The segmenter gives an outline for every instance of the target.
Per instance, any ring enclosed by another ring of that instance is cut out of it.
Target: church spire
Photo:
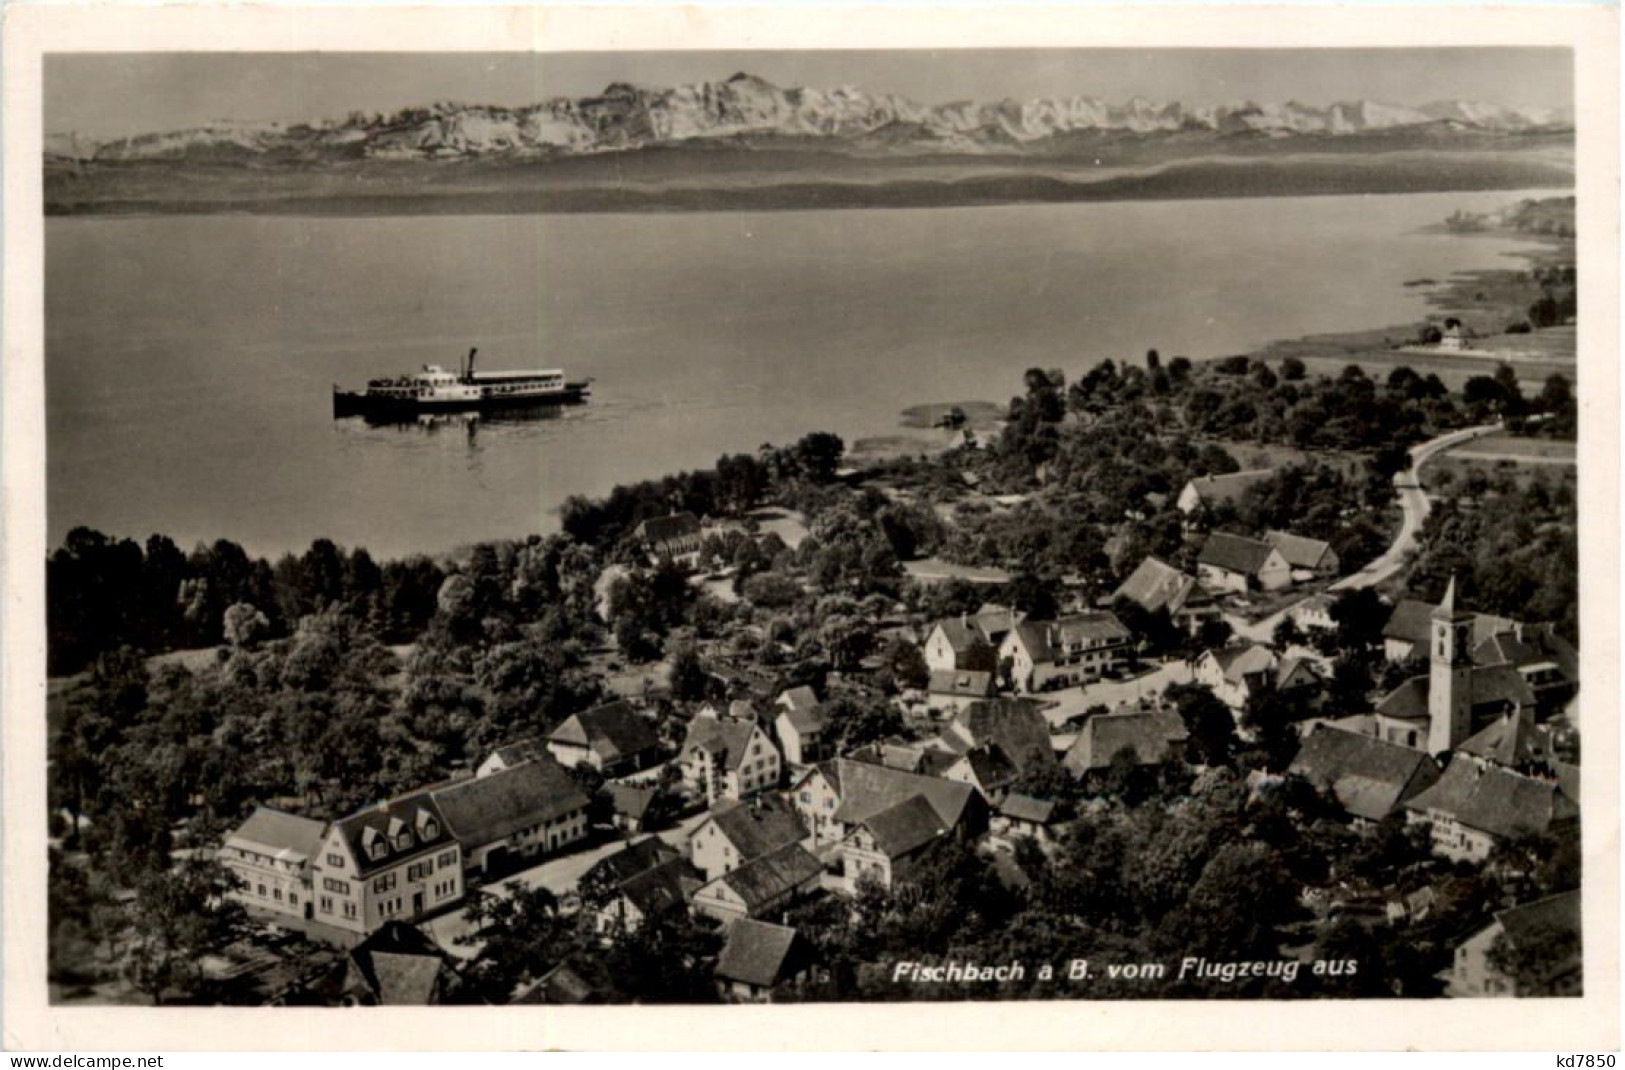
[[[1453,572],[1447,586],[1446,592],[1439,606],[1440,610],[1446,613],[1453,613],[1455,609],[1455,576]]]

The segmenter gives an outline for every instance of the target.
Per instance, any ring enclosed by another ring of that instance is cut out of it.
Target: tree
[[[226,610],[223,622],[223,633],[227,644],[238,649],[251,649],[268,634],[270,626],[266,616],[250,603],[236,603]]]
[[[1362,650],[1382,642],[1382,635],[1391,611],[1372,587],[1352,589],[1341,594],[1330,608],[1330,614],[1336,626],[1338,643],[1343,650]]]
[[[480,946],[479,954],[464,968],[462,994],[474,1002],[502,1005],[510,1000],[519,986],[546,971],[579,947],[572,926],[560,916],[556,897],[544,887],[519,884],[504,894],[473,893],[463,914],[472,931],[457,938],[460,944]]]
[[[1190,942],[1192,952],[1222,953],[1238,957],[1275,954],[1277,942],[1276,927],[1289,921],[1297,911],[1297,891],[1279,852],[1260,843],[1231,843],[1220,848],[1205,865],[1186,902],[1186,916],[1180,924]]]
[[[131,916],[130,940],[126,949],[125,972],[132,985],[161,1005],[166,995],[196,996],[203,981],[202,958],[228,944],[247,919],[241,906],[225,895],[240,883],[232,873],[212,860],[195,857],[177,863],[171,870],[149,873],[138,881]]]
[[[1206,686],[1194,684],[1172,684],[1164,695],[1177,709],[1188,733],[1187,749],[1193,763],[1210,766],[1229,765],[1236,745],[1235,721],[1230,709]]]

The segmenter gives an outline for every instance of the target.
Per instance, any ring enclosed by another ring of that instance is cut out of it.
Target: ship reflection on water
[[[403,417],[372,414],[342,418],[339,423],[356,427],[430,436],[464,434],[471,445],[476,443],[481,427],[493,430],[511,427],[522,427],[562,420],[566,410],[560,406],[540,406],[531,408],[515,409],[496,414],[468,412],[426,413]]]

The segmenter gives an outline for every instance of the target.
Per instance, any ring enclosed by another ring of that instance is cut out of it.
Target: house
[[[667,558],[692,568],[697,565],[704,537],[701,521],[690,512],[677,512],[666,516],[650,518],[639,523],[630,536],[632,541],[646,551],[652,563]]]
[[[239,878],[242,884],[227,895],[245,906],[307,920],[313,915],[312,882],[312,863],[326,830],[325,823],[260,805],[243,824],[227,836],[218,854],[218,861]]]
[[[607,809],[611,825],[616,829],[629,834],[641,833],[647,830],[652,808],[659,794],[658,788],[622,783],[609,783],[601,789],[600,796]]]
[[[707,881],[711,880],[788,844],[802,841],[809,834],[804,820],[788,800],[778,796],[757,796],[748,803],[725,800],[713,808],[708,817],[695,828],[687,840],[689,857]]]
[[[937,749],[953,754],[962,755],[979,748],[997,748],[1014,767],[1017,773],[1052,768],[1056,761],[1048,724],[1035,701],[1028,699],[1000,699],[973,704],[958,712],[943,729],[937,740]]]
[[[1537,707],[1542,713],[1555,711],[1575,695],[1579,681],[1578,653],[1574,646],[1556,633],[1551,624],[1521,624],[1513,621],[1511,628],[1502,630],[1475,642],[1471,659],[1477,666],[1509,665],[1515,668],[1528,686]]]
[[[393,920],[387,922],[355,946],[336,968],[324,994],[328,1003],[341,1006],[427,1006],[445,1003],[455,992],[458,979],[447,955],[430,936],[415,926]]]
[[[991,698],[994,693],[995,675],[990,671],[958,670],[932,670],[929,675],[926,697],[927,709],[933,713],[952,713],[963,709],[973,703]]]
[[[1009,837],[1028,836],[1045,843],[1050,841],[1056,822],[1056,805],[1054,801],[1013,792],[1006,795],[990,822],[992,831]]]
[[[767,853],[712,880],[694,892],[692,902],[695,911],[712,917],[726,925],[743,918],[757,918],[780,909],[820,888],[824,871],[823,864],[800,843],[791,843]]]
[[[807,826],[813,845],[843,841],[852,828],[871,817],[915,795],[925,795],[945,825],[966,837],[978,836],[987,829],[988,808],[978,791],[964,783],[839,757],[805,770],[793,784],[788,795]]]
[[[1467,338],[1463,325],[1459,319],[1452,317],[1446,319],[1438,344],[1439,348],[1443,350],[1463,350],[1467,348]]]
[[[1554,736],[1550,729],[1535,723],[1532,711],[1526,709],[1515,713],[1506,713],[1460,744],[1456,751],[1520,771],[1542,770],[1555,771],[1560,764],[1556,753]]]
[[[1431,636],[1431,616],[1438,608],[1436,604],[1414,599],[1403,599],[1396,605],[1385,625],[1383,633],[1385,655],[1389,661],[1402,662],[1416,655],[1425,656]],[[1471,643],[1474,648],[1498,634],[1517,632],[1521,627],[1518,622],[1506,618],[1484,614],[1470,614],[1472,621]]]
[[[371,933],[389,921],[410,921],[457,904],[464,895],[462,852],[431,791],[419,791],[364,808],[331,824],[312,865],[313,891],[317,898],[316,920],[358,937]]]
[[[1337,629],[1337,624],[1332,614],[1332,607],[1336,600],[1334,596],[1326,594],[1318,594],[1302,601],[1292,607],[1288,612],[1288,616],[1301,631],[1307,634],[1317,631],[1331,631]]]
[[[509,1004],[518,1005],[593,1005],[623,1001],[621,994],[613,988],[591,982],[579,972],[567,959],[520,988]]]
[[[476,776],[487,776],[532,760],[552,757],[546,745],[540,740],[533,738],[527,738],[495,748],[476,769]]]
[[[1200,509],[1211,509],[1221,505],[1235,505],[1250,488],[1270,478],[1273,474],[1272,469],[1252,469],[1228,474],[1198,477],[1187,482],[1176,499],[1176,505],[1184,514],[1190,514]]]
[[[815,955],[812,945],[793,928],[745,918],[735,921],[729,928],[714,971],[719,994],[726,1000],[741,1002],[770,1001],[775,987],[805,981],[812,975]]]
[[[1091,682],[1109,674],[1115,674],[1125,667],[1131,655],[1130,632],[1115,615],[1106,610],[1068,615],[1049,622],[1026,621],[1019,624],[1007,635],[999,648],[1000,663],[1009,658],[1011,684],[1018,692],[1030,693]]]
[[[703,875],[685,858],[658,850],[651,852],[637,852],[618,866],[598,873],[590,891],[586,877],[582,882],[586,908],[590,910],[594,931],[601,935],[635,932],[647,920],[685,909],[692,896],[704,883]],[[606,888],[599,882],[616,869],[634,864],[642,857],[660,857],[658,861],[627,876]]]
[[[1583,984],[1581,893],[1575,889],[1497,912],[1491,924],[1473,934],[1456,948],[1445,994],[1454,997],[1562,997],[1582,995]],[[1537,967],[1530,976],[1515,978],[1491,962],[1498,947]]]
[[[1280,660],[1270,648],[1261,644],[1242,642],[1204,652],[1197,660],[1194,671],[1195,680],[1207,687],[1232,710],[1239,711],[1245,708],[1250,699],[1273,686]]]
[[[1302,777],[1321,791],[1328,792],[1357,823],[1376,824],[1438,780],[1439,770],[1427,753],[1323,724],[1309,734],[1287,771]]]
[[[753,714],[743,717],[721,716],[707,706],[691,720],[677,759],[685,783],[710,802],[720,799],[740,799],[778,786],[781,778],[781,759],[777,746]]]
[[[558,762],[570,769],[583,762],[608,777],[616,777],[640,771],[656,763],[659,757],[659,741],[652,727],[624,701],[615,701],[570,716],[548,736],[547,748]]]
[[[1281,552],[1269,543],[1228,532],[1213,532],[1206,538],[1198,558],[1198,575],[1201,582],[1214,590],[1244,593],[1254,590],[1278,590],[1292,583],[1291,569]]]
[[[605,856],[586,871],[578,882],[578,887],[585,898],[598,898],[623,882],[664,862],[683,857],[682,852],[658,836],[648,836],[642,839],[632,842]]]
[[[1092,716],[1082,724],[1077,738],[1062,759],[1063,766],[1076,778],[1107,770],[1119,752],[1129,751],[1137,766],[1158,766],[1183,759],[1183,747],[1189,732],[1177,711],[1159,707],[1146,710],[1136,709]]]
[[[525,762],[486,776],[476,776],[430,792],[461,848],[464,867],[491,875],[515,861],[552,853],[585,838],[589,832],[589,800],[566,770],[549,757]]]
[[[1150,614],[1165,610],[1174,624],[1192,634],[1197,633],[1205,621],[1221,619],[1222,611],[1210,592],[1193,577],[1153,557],[1147,557],[1112,595],[1112,600],[1129,599]]]
[[[924,795],[913,795],[854,824],[836,852],[841,862],[845,887],[854,891],[862,880],[871,880],[888,889],[915,873],[936,846],[950,837],[953,830]]]
[[[1294,579],[1328,579],[1339,575],[1340,563],[1338,556],[1327,542],[1282,531],[1267,531],[1263,540],[1276,549],[1286,561],[1292,572]]]
[[[780,709],[773,723],[785,762],[793,766],[807,766],[827,758],[833,755],[833,740],[828,715],[810,688],[798,687],[782,692],[777,703]]]
[[[953,758],[943,769],[932,773],[946,779],[965,783],[977,789],[992,807],[997,807],[1021,775],[1021,770],[998,744],[973,748]],[[1053,750],[1049,754],[1053,762]]]
[[[992,659],[1001,642],[1021,618],[1012,610],[1003,607],[984,605],[977,614],[943,619],[935,622],[927,634],[923,655],[929,669],[933,671],[952,671],[966,669],[988,671],[993,668]]]
[[[1578,820],[1579,808],[1555,779],[1531,777],[1469,755],[1456,753],[1438,781],[1403,804],[1409,824],[1430,823],[1434,853],[1456,860],[1483,861],[1499,843],[1522,836],[1556,831]]]
[[[1513,664],[1474,665],[1471,655],[1475,616],[1455,606],[1455,584],[1452,578],[1443,601],[1430,612],[1429,674],[1407,679],[1382,699],[1376,710],[1376,731],[1383,740],[1422,748],[1435,755],[1451,751],[1488,724],[1508,714],[1518,715],[1525,710],[1533,712],[1538,703],[1530,682]]]

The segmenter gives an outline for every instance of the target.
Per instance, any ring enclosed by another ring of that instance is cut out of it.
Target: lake
[[[920,402],[1010,398],[1030,365],[1076,373],[1105,357],[1138,360],[1148,348],[1200,358],[1245,350],[1273,339],[1419,320],[1427,305],[1406,280],[1511,264],[1519,241],[1424,231],[1458,208],[1481,212],[1533,194],[1496,192],[928,209],[695,214],[314,218],[241,216],[51,219],[46,224],[47,531],[52,547],[79,524],[138,539],[163,531],[183,546],[225,536],[264,556],[302,548],[321,535],[389,557],[557,528],[557,507],[569,494],[589,494],[826,428],[847,438],[898,433],[899,411]],[[453,368],[476,345],[483,369],[555,367],[596,380],[594,401],[545,420],[381,428],[331,419],[330,389],[436,362]]]

